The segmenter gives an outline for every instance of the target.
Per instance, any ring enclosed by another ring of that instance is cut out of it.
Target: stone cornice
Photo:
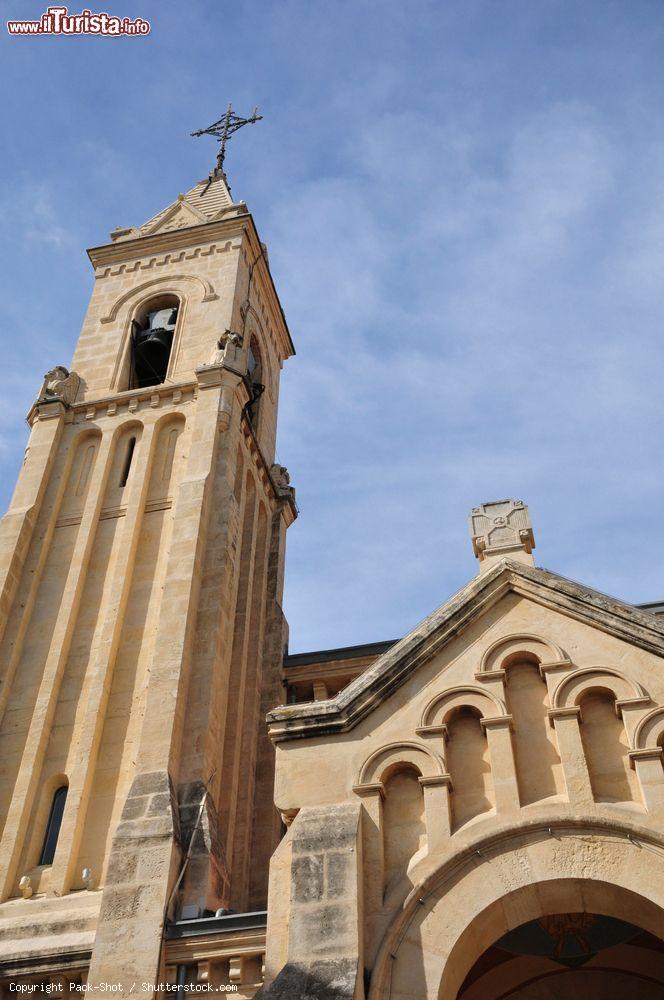
[[[202,386],[211,385],[221,385],[224,377],[233,376],[240,398],[240,404],[243,408],[249,398],[246,387],[241,377],[226,365],[214,366],[204,366],[197,370],[195,378],[179,382],[163,383],[154,386],[133,389],[76,402],[66,409],[59,399],[49,403],[34,404],[27,417],[31,426],[36,416],[41,420],[60,417],[78,422],[82,420],[91,421],[103,416],[128,416],[139,413],[142,408],[170,405],[176,408],[196,397]],[[243,410],[240,419],[249,454],[266,491],[281,509],[288,527],[297,518],[298,511],[293,490],[280,487],[271,473],[271,468],[261,450],[250,422]]]
[[[255,232],[255,227],[251,216],[247,214],[176,230],[169,231],[89,248],[87,253],[94,268],[176,250],[201,246],[212,242],[231,239],[242,235],[247,229],[247,221],[251,222]]]
[[[350,730],[391,695],[417,669],[438,653],[472,621],[511,591],[664,658],[664,624],[654,616],[543,569],[505,559],[467,585],[382,656],[368,669],[335,697],[324,702],[281,706],[268,714],[269,736],[275,741],[335,734]]]
[[[155,397],[166,400],[170,397],[175,397],[173,401],[179,403],[184,394],[197,392],[198,383],[194,378],[177,382],[166,382],[147,387],[130,389],[98,397],[92,397],[72,404],[71,409],[77,414],[93,411],[92,416],[98,411],[111,408],[111,416],[117,410],[125,406],[130,406],[134,400],[138,404],[152,401]]]

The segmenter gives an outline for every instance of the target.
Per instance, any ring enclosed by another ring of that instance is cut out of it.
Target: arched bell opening
[[[129,388],[142,388],[160,384],[166,381],[173,345],[180,304],[178,297],[171,294],[164,294],[148,301],[141,306],[132,320],[131,329]]]
[[[251,396],[245,410],[255,432],[258,430],[261,407],[261,398],[265,390],[264,366],[261,349],[256,336],[251,335],[247,352],[247,387]]]

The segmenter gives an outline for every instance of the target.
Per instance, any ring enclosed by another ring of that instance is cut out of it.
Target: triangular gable
[[[146,236],[214,221],[223,216],[234,204],[223,176],[220,175],[200,182],[192,189],[162,210],[141,226],[139,232],[140,236]]]
[[[326,701],[278,707],[268,714],[270,737],[276,741],[337,733],[350,730],[382,703],[410,677],[412,673],[438,653],[467,626],[510,591],[558,611],[664,658],[664,620],[544,569],[505,559],[497,563],[495,567],[474,579],[385,653],[368,669],[333,698]]]
[[[152,225],[148,225],[141,228],[141,235],[145,236],[200,225],[208,220],[203,214],[184,202],[176,202],[160,215]]]

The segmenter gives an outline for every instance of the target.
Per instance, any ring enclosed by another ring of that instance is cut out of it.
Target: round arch
[[[445,725],[452,714],[463,708],[469,708],[474,710],[483,718],[506,715],[506,708],[503,702],[490,691],[471,685],[465,685],[447,689],[443,694],[437,695],[428,703],[423,712],[420,723],[420,729],[426,729],[431,726]]]
[[[634,738],[634,744],[636,749],[655,749],[661,742],[664,737],[664,706],[657,706],[649,712],[641,719],[636,728]]]
[[[612,668],[598,666],[578,669],[566,677],[560,682],[553,695],[553,708],[564,708],[579,704],[586,694],[596,689],[609,689],[617,701],[646,697],[647,693],[642,686],[619,671]]]
[[[664,939],[664,843],[661,836],[626,824],[588,819],[552,822],[547,828],[534,822],[527,828],[465,842],[464,847],[414,887],[384,937],[372,977],[369,1000],[454,1000],[469,971],[484,952],[506,933],[531,920],[563,913],[591,913],[627,921],[658,937]]]
[[[398,767],[414,767],[422,777],[431,777],[443,775],[443,767],[439,756],[423,745],[408,741],[388,745],[380,748],[370,755],[362,765],[356,783],[356,788],[384,780],[384,776]]]
[[[186,290],[192,286],[198,289],[201,293],[200,302],[214,301],[217,297],[213,285],[208,280],[197,275],[179,273],[150,279],[138,285],[134,286],[116,299],[106,314],[102,316],[100,322],[106,324],[114,321],[123,307],[128,304],[135,305],[146,299],[158,295],[163,291],[168,291],[186,298]]]
[[[484,673],[499,669],[503,669],[507,662],[520,654],[529,654],[540,663],[552,663],[566,665],[570,662],[561,646],[547,639],[531,633],[518,633],[498,639],[487,648],[482,657],[478,673]]]

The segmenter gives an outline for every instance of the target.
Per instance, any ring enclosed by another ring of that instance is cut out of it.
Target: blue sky
[[[520,0],[287,2],[182,3],[116,0],[100,9],[152,21],[149,39],[2,38],[2,185],[0,189],[3,385],[0,401],[0,505],[6,508],[26,439],[23,417],[46,369],[71,358],[92,283],[84,248],[104,242],[114,226],[139,224],[205,174],[213,160],[213,141],[187,136],[220,115],[230,99],[241,113],[259,104],[265,120],[234,138],[227,165],[235,197],[246,199],[269,246],[271,266],[298,352],[283,374],[278,453],[297,487],[301,516],[289,532],[285,604],[293,651],[378,640],[403,634],[477,572],[465,523],[470,507],[488,499],[516,496],[531,505],[539,564],[632,602],[664,598],[664,544],[658,521],[664,487],[664,5],[654,0]],[[43,5],[5,0],[0,7],[5,18],[40,16]]]

